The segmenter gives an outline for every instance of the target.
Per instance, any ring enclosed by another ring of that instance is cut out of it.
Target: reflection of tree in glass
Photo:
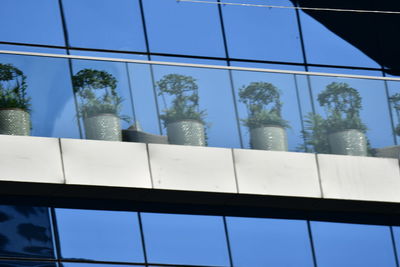
[[[0,235],[0,249],[4,249],[4,248],[9,242],[9,240],[5,235],[1,234]],[[5,222],[11,219],[11,217],[7,214],[4,212],[0,211],[0,223]]]
[[[29,217],[31,215],[37,215],[38,211],[40,211],[41,210],[32,207],[26,206],[14,206],[14,209],[19,213],[25,216],[25,217]]]
[[[17,228],[18,229],[18,233],[25,238],[30,241],[32,240],[36,240],[42,242],[46,242],[50,241],[50,239],[46,232],[48,230],[44,227],[35,225],[31,223],[22,223],[24,224],[19,224]]]

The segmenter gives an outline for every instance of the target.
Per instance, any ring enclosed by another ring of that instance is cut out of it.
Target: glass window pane
[[[241,131],[244,142],[244,147],[249,148],[288,151],[300,151],[303,143],[301,135],[302,127],[302,120],[301,115],[303,111],[311,108],[310,106],[306,107],[302,107],[298,100],[298,96],[301,92],[295,75],[247,71],[233,71],[232,73],[236,94],[237,105],[241,122]],[[272,133],[275,138],[269,139]],[[261,109],[257,109],[260,105]]]
[[[25,267],[23,266],[32,267],[57,267],[56,263],[50,262],[45,262],[27,261],[0,261],[0,266],[3,267]]]
[[[223,5],[222,7],[225,29],[227,37],[229,56],[233,58],[295,62],[303,62],[303,58],[297,22],[296,13],[294,9],[269,8],[265,7],[245,6]],[[294,6],[290,0],[279,0],[264,2],[257,0],[246,1],[246,4],[264,5]],[[244,3],[243,0],[234,0],[228,2],[237,3]]]
[[[387,267],[396,266],[389,226],[364,225],[339,223],[319,222],[311,222],[314,244],[318,266],[323,267],[352,267],[357,266],[370,267],[383,266]]]
[[[30,103],[30,115],[31,127],[30,134],[34,136],[53,137],[76,138],[80,137],[77,120],[75,103],[72,88],[68,63],[68,59],[44,57],[13,55],[0,54],[0,64],[6,69],[18,68],[25,76],[27,100],[28,106]],[[3,81],[2,84],[8,83],[5,87],[9,89],[16,85],[17,79],[10,81]],[[11,108],[19,108],[26,109],[25,107],[13,105],[6,107]]]
[[[308,63],[317,64],[368,67],[379,68],[380,66],[371,58],[358,48],[349,42],[308,14],[300,10],[300,16],[304,41],[305,45],[307,59]],[[368,42],[375,42],[378,36],[370,35],[368,37]],[[331,11],[329,15],[336,14],[338,22],[341,18],[339,12],[332,13]],[[373,33],[372,29],[369,33]]]
[[[310,242],[308,235],[307,222],[305,221],[271,219],[243,218],[227,217],[228,230],[233,258],[233,265],[243,267],[247,266],[255,267],[272,266],[276,267],[283,266],[287,267],[308,266],[313,266],[313,263]]]
[[[109,264],[107,263],[102,264],[84,263],[62,263],[62,267],[121,267],[119,266],[124,267],[124,266],[128,267],[133,265],[113,264]],[[136,264],[132,266],[135,266],[141,267],[146,267],[143,265],[136,265]]]
[[[79,111],[79,116],[82,122],[84,135],[87,139],[115,140],[120,140],[119,129],[125,129],[131,126],[134,118],[130,84],[128,78],[129,69],[128,64],[124,63],[106,61],[84,60],[72,60],[74,77],[79,80],[84,82],[74,89],[79,90],[76,94]],[[93,96],[97,100],[92,100]]]
[[[337,147],[340,146],[339,141],[331,141],[335,138],[337,139],[340,132],[345,133],[341,130],[356,130],[365,133],[366,137],[369,142],[368,154],[373,154],[372,148],[380,148],[394,145],[394,141],[390,117],[389,106],[384,81],[363,79],[326,77],[322,76],[310,76],[310,85],[312,90],[316,112],[325,119],[332,115],[332,112],[328,110],[327,105],[317,99],[329,91],[338,93],[339,98],[344,95],[338,92],[353,90],[359,95],[360,104],[359,115],[354,116],[354,118],[359,118],[360,123],[351,119],[343,119],[347,116],[351,117],[352,111],[345,107],[340,112],[343,120],[331,120],[334,129],[327,129],[327,136],[330,143],[330,152],[324,151],[319,151],[326,153],[336,153],[333,147],[335,142]],[[373,74],[379,75],[379,71]],[[341,103],[344,103],[342,98]]]
[[[197,145],[206,144],[213,147],[240,147],[240,144],[229,72],[225,70],[198,68],[166,66],[154,66],[154,76],[158,97],[159,108],[164,128],[170,129],[169,136],[170,143],[175,144],[186,144]],[[185,138],[178,134],[177,127],[190,127],[194,129],[187,134],[183,134]],[[179,102],[181,93],[185,96],[183,102]],[[180,110],[181,103],[185,109]]]
[[[76,47],[80,47],[134,51],[146,51],[141,16],[138,1],[136,0],[63,0],[63,3],[66,16],[70,45]]]
[[[14,257],[37,258],[54,258],[54,252],[52,238],[52,233],[49,215],[48,208],[40,207],[16,206],[10,206],[0,205],[0,257]]]
[[[148,261],[154,263],[177,264],[207,265],[212,266],[229,266],[229,262],[227,245],[222,217],[189,215],[164,214],[142,213],[143,226],[146,248],[148,256]]]
[[[57,224],[60,238],[61,254],[62,258],[68,258],[105,261],[132,262],[143,262],[144,260],[137,213],[133,212],[120,212],[106,211],[86,210],[56,209]]]
[[[17,42],[25,43],[42,44],[63,46],[65,45],[58,1],[50,0],[37,0],[33,1],[29,0],[1,0],[0,17],[0,41]]]
[[[217,5],[212,4],[190,3],[181,2],[173,0],[152,0],[150,1],[143,1],[147,29],[149,40],[150,51],[156,53],[166,53],[208,56],[225,57],[219,14]]]

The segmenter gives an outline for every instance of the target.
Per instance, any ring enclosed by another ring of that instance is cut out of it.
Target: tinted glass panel
[[[225,57],[220,22],[217,5],[196,3],[188,3],[171,0],[149,0],[143,1],[150,48],[151,52],[209,56]]]
[[[302,108],[298,99],[299,94],[304,93],[298,85],[297,79],[296,75],[243,71],[233,71],[232,74],[235,87],[237,104],[241,123],[241,131],[244,142],[244,147],[249,148],[261,149],[261,145],[257,145],[258,141],[257,132],[263,129],[266,131],[282,131],[287,135],[289,151],[298,151],[300,146],[303,142],[301,135],[302,127],[301,123],[302,119],[302,110],[307,110],[311,108],[310,106]],[[273,113],[277,108],[280,109],[280,118],[275,118],[271,116],[264,118],[260,111],[251,111],[260,103],[264,111]],[[276,148],[272,150],[281,150]]]
[[[98,118],[111,117],[119,123],[117,130],[128,128],[131,124],[134,117],[130,87],[128,76],[129,69],[128,64],[124,63],[88,60],[75,60],[72,62],[73,66],[74,78],[83,81],[90,81],[82,83],[78,82],[78,86],[75,88],[78,92],[76,94],[79,112],[79,116],[82,120],[84,136],[89,139],[96,139],[88,133],[94,128],[87,127],[87,122],[92,118]],[[91,97],[85,93],[94,94],[97,99],[92,106]]]
[[[60,237],[61,253],[63,258],[68,258],[107,261],[130,262],[143,262],[144,260],[137,215],[135,212],[122,212],[64,209],[56,209],[57,223]]]
[[[131,266],[133,265],[129,265],[117,264],[119,265],[111,264],[102,264],[84,263],[62,263],[62,267],[91,267],[89,266],[96,267],[114,267],[123,266],[121,267],[127,266]],[[142,266],[144,267],[144,265],[136,265],[136,264],[133,266]]]
[[[0,261],[0,266],[3,267],[21,267],[25,266],[30,267],[55,267],[57,266],[56,263],[46,262],[25,261],[24,261]]]
[[[383,266],[387,267],[396,266],[389,226],[359,225],[355,224],[331,223],[321,222],[312,222],[311,224],[315,249],[318,267],[335,267],[339,266],[348,267],[361,266],[368,267]]]
[[[230,80],[229,71],[225,70],[196,68],[167,66],[154,66],[154,75],[161,118],[164,116],[163,125],[171,130],[170,136],[173,136],[173,128],[176,124],[171,127],[170,123],[191,119],[199,123],[199,117],[202,117],[204,127],[198,126],[204,128],[207,146],[223,147],[240,147],[238,131],[231,85]],[[190,117],[187,112],[176,112],[176,114],[185,114],[179,117],[174,115],[175,111],[179,111],[179,95],[175,90],[183,90],[183,94],[186,98],[184,107],[193,107],[193,112]],[[168,110],[173,111],[170,116],[166,116]],[[196,133],[200,131],[196,129]],[[174,141],[169,142],[174,144]],[[168,90],[173,89],[173,91]]]
[[[21,71],[25,78],[27,99],[27,103],[30,107],[31,135],[35,136],[54,137],[76,138],[80,137],[77,120],[75,103],[73,95],[69,69],[67,59],[45,57],[25,56],[0,54],[0,64],[3,64],[4,69],[12,69],[16,68]],[[9,81],[3,81],[2,85],[9,89],[13,88],[17,83],[22,81],[24,77],[20,76],[19,78]],[[12,106],[16,108],[26,108],[21,106]]]
[[[63,46],[65,45],[62,29],[58,1],[50,0],[37,0],[33,1],[29,0],[1,0],[0,17],[0,41],[16,42],[40,44],[56,45]]]
[[[229,55],[232,58],[237,58],[263,60],[297,62],[302,62],[303,58],[298,30],[296,14],[294,9],[285,9],[261,7],[253,7],[227,5],[222,7],[224,21],[227,38]],[[261,5],[263,4],[285,6],[294,6],[289,0],[279,0],[264,2],[262,1],[252,0],[244,2],[247,4],[254,4]],[[229,2],[238,3],[244,3],[242,0],[229,1]]]
[[[143,213],[142,216],[147,254],[148,254],[148,261],[154,263],[183,264],[219,266],[229,266],[227,246],[222,217],[186,215],[160,214]]]
[[[362,51],[329,28],[321,23],[311,16],[300,10],[300,15],[307,59],[308,63],[319,64],[368,67],[374,67],[379,68],[379,65]],[[378,37],[372,34],[375,32],[371,30],[372,31],[368,31],[368,40],[365,42],[370,42]],[[334,21],[333,16],[337,16],[336,22],[341,19],[341,12],[330,13],[328,14],[332,17],[332,21]],[[364,26],[358,25],[359,28],[355,29],[352,34],[356,33],[357,31],[362,32]],[[358,23],[351,24],[344,25],[341,27],[349,27],[349,30]],[[331,22],[331,27],[335,23]]]
[[[326,77],[310,76],[310,84],[313,94],[315,107],[317,113],[324,117],[328,116],[331,112],[327,109],[327,105],[322,105],[318,98],[323,96],[323,92],[327,92],[328,89],[338,91],[345,90],[345,88],[354,88],[359,95],[361,108],[359,117],[362,124],[366,126],[365,132],[370,144],[370,148],[379,148],[393,145],[394,144],[390,118],[389,107],[386,93],[385,82],[377,80],[342,78],[334,78]],[[353,128],[354,124],[349,124],[350,126],[346,129],[361,129],[357,127]],[[332,134],[335,132],[329,131],[328,134]]]
[[[233,265],[243,267],[283,266],[287,267],[291,266],[295,267],[300,266],[313,266],[311,250],[306,221],[267,219],[245,218],[239,218],[229,217],[227,219],[229,235],[233,258]]]
[[[0,256],[5,257],[54,258],[51,229],[48,208],[36,207],[14,206],[0,206]],[[18,265],[9,265],[13,267]],[[29,266],[37,266],[35,265],[26,265]]]
[[[63,0],[71,46],[132,51],[145,51],[145,45],[142,24],[142,20],[137,0],[87,0],[83,1],[79,0]]]

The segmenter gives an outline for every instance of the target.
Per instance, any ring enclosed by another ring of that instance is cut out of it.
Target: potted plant
[[[248,127],[250,134],[250,144],[253,149],[287,151],[288,149],[286,130],[289,126],[288,122],[282,118],[281,113],[282,104],[280,101],[280,93],[277,87],[270,83],[264,82],[253,82],[239,89],[239,95],[240,101],[246,105],[248,116],[247,118],[242,120],[244,125]]]
[[[352,88],[346,83],[332,82],[318,96],[319,105],[324,108],[327,115],[326,120],[317,114],[309,114],[306,122],[308,129],[314,132],[306,134],[306,143],[313,144],[315,152],[322,153],[329,153],[346,155],[367,156],[368,152],[368,142],[365,135],[367,128],[362,122],[360,116],[360,111],[362,107],[361,102],[361,97],[356,89]],[[329,144],[329,150],[326,145]]]
[[[397,116],[398,122],[395,128],[395,132],[397,136],[400,136],[400,94],[398,93],[397,93],[388,98],[393,105],[394,110],[395,109]]]
[[[173,97],[172,104],[170,108],[165,109],[160,117],[162,119],[167,132],[169,143],[182,145],[205,146],[206,144],[205,123],[204,118],[206,112],[199,109],[199,103],[198,88],[196,81],[193,77],[177,74],[168,74],[156,83],[156,85],[159,91],[159,95],[163,96],[166,94]]]
[[[83,119],[86,137],[88,139],[114,141],[121,141],[121,130],[120,119],[129,120],[129,119],[121,116],[120,114],[122,98],[118,96],[116,89],[117,85],[117,81],[114,76],[105,71],[90,69],[83,69],[72,77],[74,92],[79,97],[78,112],[79,116]]]
[[[0,64],[0,134],[13,135],[23,135],[27,136],[30,135],[31,124],[30,117],[30,97],[27,96],[26,90],[27,86],[26,81],[26,77],[22,71],[10,64]]]

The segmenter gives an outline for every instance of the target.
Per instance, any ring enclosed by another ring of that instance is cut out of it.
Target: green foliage
[[[281,117],[281,110],[282,104],[280,101],[280,92],[277,87],[270,83],[262,82],[251,82],[248,86],[244,86],[239,89],[239,93],[240,101],[246,105],[248,113],[248,118],[242,120],[245,126],[252,128],[256,128],[268,125],[274,125],[281,126],[286,128],[290,127],[289,126],[288,122]]]
[[[101,114],[112,114],[116,115],[122,119],[129,121],[129,117],[122,116],[119,114],[122,107],[123,99],[118,96],[116,89],[117,85],[117,81],[115,77],[107,72],[91,69],[83,69],[72,77],[73,86],[75,94],[79,96],[80,101],[79,114],[81,117],[85,118]]]
[[[392,104],[394,109],[396,110],[398,118],[398,120],[400,120],[399,115],[400,117],[400,95],[399,93],[395,93],[397,94],[392,95],[389,99]],[[395,131],[396,135],[400,136],[400,123],[398,123],[395,129]]]
[[[19,108],[30,112],[30,105],[31,98],[27,96],[26,89],[27,89],[26,78],[22,71],[10,64],[0,64],[0,108]]]
[[[169,123],[175,122],[181,120],[185,120],[190,119],[198,121],[205,124],[204,119],[207,113],[203,110],[199,110],[199,103],[198,88],[196,81],[193,77],[177,74],[168,74],[156,83],[156,85],[159,91],[159,95],[167,94],[175,97],[172,101],[172,105],[170,108],[163,110],[164,114],[159,117],[163,120],[165,126]]]
[[[300,149],[306,151],[313,150],[309,152],[321,153],[325,153],[330,154],[330,149],[328,141],[328,133],[326,125],[326,121],[323,117],[318,114],[309,113],[305,116],[305,129],[302,133],[303,137],[305,141],[305,145],[300,146]]]
[[[362,122],[360,116],[360,111],[362,107],[361,102],[361,97],[356,89],[352,88],[347,83],[342,83],[332,82],[318,96],[318,101],[321,107],[324,107],[327,116],[325,120],[320,114],[308,113],[305,118],[305,129],[302,134],[305,141],[305,147],[300,147],[305,150],[310,147],[315,153],[330,153],[330,150],[328,140],[328,135],[334,132],[351,129],[356,129],[365,133],[367,131],[367,127]]]
[[[356,89],[352,88],[346,83],[331,82],[326,89],[318,95],[318,101],[321,107],[324,107],[327,115],[326,121],[326,125],[328,132],[332,132],[350,129],[357,129],[363,132],[366,132],[367,128],[362,122],[360,116],[360,111],[362,107],[361,102],[361,97]]]

